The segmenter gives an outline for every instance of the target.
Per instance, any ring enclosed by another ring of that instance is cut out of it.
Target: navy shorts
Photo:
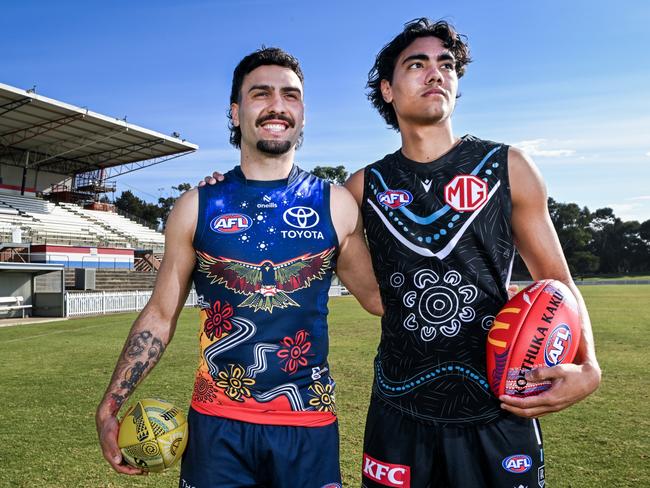
[[[279,488],[341,488],[341,479],[339,460],[339,442],[338,423],[334,423],[323,427],[298,427],[255,424],[201,414],[190,408],[188,419],[189,435],[187,447],[182,460],[179,488],[233,488],[256,487]]]
[[[544,488],[545,480],[542,438],[538,421],[507,415],[486,424],[476,425],[430,425],[414,421],[376,399],[371,402],[366,425],[362,471],[362,487],[369,488],[397,487],[402,488]]]

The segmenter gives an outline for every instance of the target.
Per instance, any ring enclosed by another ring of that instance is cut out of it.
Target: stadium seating
[[[164,244],[164,238],[162,234],[115,213],[86,210],[77,205],[65,203],[56,204],[39,198],[0,193],[0,242],[12,242],[12,230],[17,227],[21,229],[23,242],[72,245],[83,246],[152,249],[156,252],[162,251]]]

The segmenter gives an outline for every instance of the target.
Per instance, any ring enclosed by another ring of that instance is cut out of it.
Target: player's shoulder
[[[471,134],[467,134],[461,137],[461,141],[463,145],[468,148],[475,148],[478,153],[487,153],[494,150],[499,150],[508,151],[510,147],[509,145],[503,142],[491,140],[492,139],[484,139]]]
[[[399,150],[387,154],[382,157],[374,162],[367,165],[361,170],[364,174],[373,169],[380,169],[389,166],[389,167],[394,166],[399,154],[401,149],[397,149]]]

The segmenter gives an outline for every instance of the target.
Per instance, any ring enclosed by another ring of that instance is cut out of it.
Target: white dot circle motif
[[[458,313],[458,297],[453,291],[446,287],[438,286],[429,288],[423,291],[420,297],[419,304],[420,315],[425,321],[431,324],[442,324],[452,319]]]
[[[417,272],[412,279],[417,291],[411,289],[402,295],[403,304],[412,311],[403,322],[403,326],[409,331],[414,332],[419,330],[420,338],[424,341],[434,340],[439,332],[448,337],[452,337],[458,334],[463,324],[473,322],[477,316],[472,304],[478,296],[478,289],[473,285],[461,285],[462,277],[457,271],[451,270],[440,276],[431,269],[425,269]],[[394,273],[390,279],[391,285],[396,288],[405,282],[404,276],[400,273]],[[483,329],[490,326],[495,317],[486,317],[480,322]]]
[[[393,287],[397,288],[403,285],[405,280],[405,278],[403,274],[399,272],[395,272],[390,278],[390,283]]]

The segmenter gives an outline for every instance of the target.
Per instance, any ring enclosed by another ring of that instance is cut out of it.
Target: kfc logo
[[[486,182],[475,176],[471,175],[458,175],[449,183],[445,187],[444,192],[445,202],[457,211],[473,211],[478,209],[486,203],[488,196],[488,187]]]
[[[402,465],[390,464],[377,460],[364,453],[363,458],[363,476],[385,486],[396,488],[410,488],[410,467]]]

